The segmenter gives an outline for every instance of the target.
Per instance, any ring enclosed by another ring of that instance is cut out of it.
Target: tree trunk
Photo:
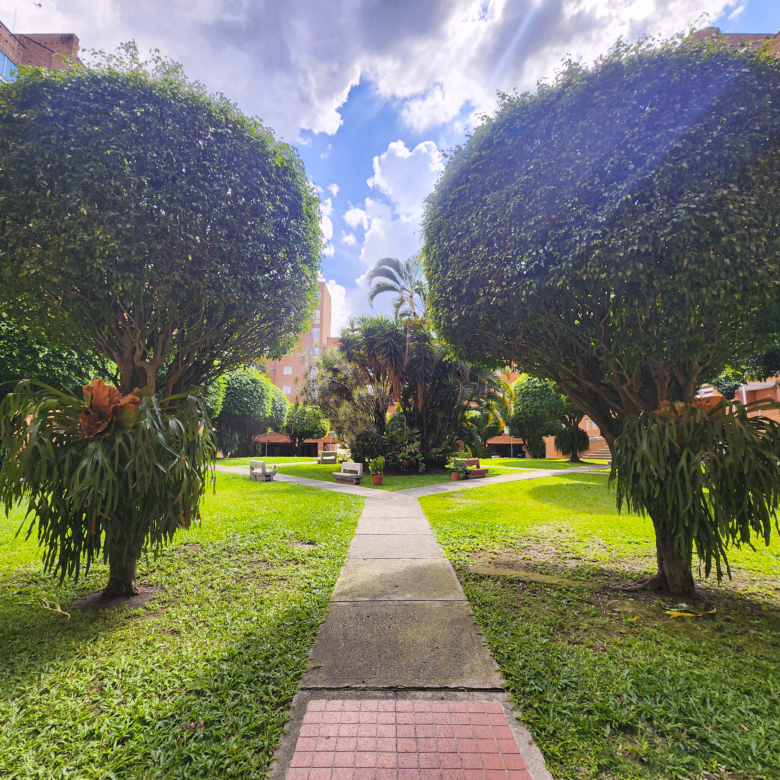
[[[678,596],[687,597],[695,597],[695,587],[691,567],[692,549],[687,552],[687,559],[680,555],[674,544],[674,536],[665,517],[660,513],[654,512],[652,516],[656,539],[658,574],[653,579],[654,586]]]
[[[102,593],[102,598],[106,600],[121,597],[131,597],[139,593],[139,590],[136,583],[136,559],[134,558],[130,561],[123,561],[120,563],[110,557],[109,562],[110,570],[108,583]]]

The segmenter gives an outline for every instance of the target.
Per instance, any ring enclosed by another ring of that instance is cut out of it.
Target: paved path
[[[508,703],[501,675],[475,623],[473,614],[454,571],[435,538],[415,496],[544,476],[555,472],[539,471],[484,481],[468,481],[393,492],[287,477],[283,481],[368,496],[310,660],[310,667],[295,698],[290,721],[270,774],[274,780],[551,780],[540,752]]]
[[[293,476],[292,474],[277,472],[275,481],[296,484],[331,491],[363,496],[369,498],[419,498],[425,496],[530,479],[535,479],[572,473],[593,473],[595,469],[604,468],[600,465],[565,469],[516,469],[519,473],[472,480],[463,480],[395,491],[382,490],[361,486],[344,485],[326,481]],[[248,466],[224,466],[216,465],[216,470],[229,473],[248,475]]]

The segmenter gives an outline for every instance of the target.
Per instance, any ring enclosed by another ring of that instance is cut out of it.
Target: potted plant
[[[383,485],[383,474],[385,466],[385,459],[382,455],[368,462],[371,475],[372,486],[379,486]]]
[[[462,479],[468,479],[468,470],[464,459],[453,459],[451,463],[448,467],[452,470],[452,475],[451,477],[452,481],[458,481]]]

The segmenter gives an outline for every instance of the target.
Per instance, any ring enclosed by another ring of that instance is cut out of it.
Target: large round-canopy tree
[[[321,247],[317,201],[295,149],[278,141],[259,121],[246,117],[227,101],[208,96],[199,85],[187,82],[177,68],[162,62],[150,70],[131,58],[92,68],[51,71],[23,68],[17,81],[0,87],[0,295],[8,312],[37,321],[45,335],[83,353],[101,352],[116,363],[120,390],[126,394],[136,386],[154,388],[158,373],[165,367],[165,395],[202,383],[236,365],[288,353],[310,318]]]
[[[132,44],[118,56],[104,58],[94,67],[56,71],[21,69],[17,82],[0,86],[0,298],[5,311],[44,337],[83,355],[103,355],[115,364],[119,399],[138,388],[142,398],[157,397],[163,413],[166,398],[207,383],[234,366],[287,353],[311,318],[321,249],[317,201],[295,149],[275,139],[272,132],[224,99],[208,96],[200,85],[188,82],[177,66],[163,61],[141,63]],[[105,554],[128,593],[133,591],[135,562],[148,538],[136,528],[152,522],[147,500],[140,518],[131,510],[122,522],[134,525],[133,546],[115,545]],[[89,534],[101,536],[101,522],[76,511],[60,523],[91,523]],[[59,572],[67,569],[58,553],[46,557]],[[200,474],[187,482],[189,492],[203,490]],[[92,538],[80,551],[89,557],[100,546]],[[28,408],[25,395],[8,409]],[[57,535],[45,537],[45,544],[58,545]],[[187,506],[198,507],[188,493]],[[15,441],[25,433],[14,428]],[[101,448],[110,440],[101,434]],[[160,426],[176,425],[165,418]],[[145,399],[140,408],[153,408]]]
[[[692,403],[702,378],[716,375],[732,353],[750,344],[760,330],[752,326],[777,303],[780,269],[780,63],[765,51],[733,50],[716,41],[697,46],[679,39],[659,44],[618,45],[591,68],[569,62],[552,85],[541,85],[535,95],[503,96],[496,116],[485,120],[464,146],[455,151],[429,201],[425,221],[425,250],[430,307],[437,331],[467,359],[502,365],[513,363],[526,372],[553,380],[597,424],[612,447],[627,418],[654,412],[666,401]],[[651,514],[656,532],[659,573],[654,583],[680,593],[692,592],[691,534],[680,534],[678,519],[660,502],[642,507]],[[746,541],[725,518],[714,533],[737,543]],[[714,549],[710,529],[696,541],[697,549]]]

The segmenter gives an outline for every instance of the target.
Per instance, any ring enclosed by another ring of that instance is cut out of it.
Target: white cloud
[[[349,209],[344,213],[343,217],[345,221],[350,227],[354,229],[360,226],[367,231],[369,223],[367,212],[363,209],[350,205]]]
[[[337,197],[338,193],[340,189],[338,185],[339,184],[333,183],[329,185],[328,184],[327,188],[331,193],[334,198]]]
[[[432,191],[442,166],[441,156],[433,141],[424,141],[410,151],[402,141],[391,142],[386,151],[373,159],[374,174],[368,181],[369,185],[387,197],[389,204],[377,198],[367,197],[361,206],[351,205],[342,217],[350,228],[364,231],[359,259],[370,267],[383,257],[396,257],[403,260],[420,250],[421,242],[421,222],[425,197]],[[356,242],[355,234],[343,234],[342,241],[350,245]],[[361,285],[363,277],[357,281]]]
[[[391,206],[379,200],[366,198],[363,211],[366,224],[360,255],[361,261],[368,265],[373,265],[380,259],[386,257],[395,257],[405,259],[420,249],[420,226],[418,217],[394,216]]]
[[[333,237],[333,224],[330,218],[333,210],[332,201],[330,197],[320,202],[320,209],[321,215],[320,224],[321,230],[327,242]]]
[[[433,190],[438,175],[443,168],[441,155],[433,141],[425,141],[417,145],[413,151],[409,150],[402,140],[391,142],[386,152],[373,158],[374,175],[366,181],[370,187],[377,189],[389,198],[398,214],[407,217],[421,216],[424,198]]]
[[[334,135],[343,122],[340,112],[351,88],[362,81],[373,84],[378,97],[399,101],[406,124],[417,130],[434,127],[466,113],[474,115],[493,108],[496,90],[531,89],[540,77],[550,77],[564,56],[591,60],[622,36],[630,42],[645,34],[666,36],[687,28],[707,11],[715,20],[734,7],[734,0],[421,0],[378,3],[374,0],[301,0],[293,4],[216,0],[45,0],[43,9],[11,0],[0,0],[0,17],[9,22],[18,4],[16,32],[60,31],[77,33],[84,48],[114,49],[119,42],[135,38],[142,52],[155,48],[183,63],[187,74],[224,93],[248,114],[258,115],[286,139],[297,139],[302,129]]]
[[[334,233],[333,223],[330,217],[333,211],[333,207],[331,197],[320,201],[320,210],[321,214],[320,221],[320,227],[326,243],[330,241]],[[323,256],[328,257],[332,257],[335,252],[335,247],[331,244],[327,244],[323,250]]]
[[[727,18],[732,21],[735,20],[741,16],[745,9],[747,5],[743,3],[739,5],[729,14]]]
[[[320,154],[320,158],[322,159],[326,159],[329,157],[332,150],[332,144],[328,144],[328,145],[325,151]],[[300,144],[300,139],[299,142]]]
[[[348,246],[352,246],[356,244],[356,239],[355,234],[342,232],[342,236],[341,241]]]
[[[347,299],[347,293],[345,287],[336,283],[334,279],[326,282],[327,287],[331,297],[331,336],[337,336],[341,328],[345,326],[350,318],[352,309]]]

